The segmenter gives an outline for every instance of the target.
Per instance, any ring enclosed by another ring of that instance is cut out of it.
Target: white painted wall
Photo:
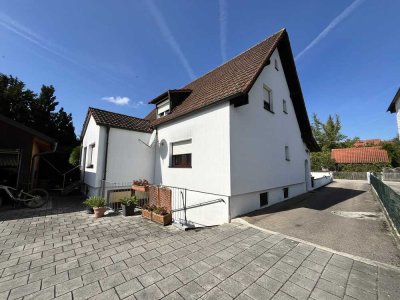
[[[271,55],[271,64],[265,67],[249,92],[249,104],[235,108],[230,106],[231,164],[231,191],[232,195],[231,204],[231,213],[232,217],[260,208],[259,199],[259,193],[270,190],[270,205],[283,200],[282,188],[289,187],[289,193],[290,197],[306,192],[306,173],[311,172],[305,168],[305,162],[309,157],[302,139],[290,94],[277,50]],[[264,83],[272,90],[273,100],[273,114],[263,108],[263,87]],[[285,160],[285,146],[289,146],[290,161]],[[287,104],[287,114],[283,112],[283,98]],[[278,60],[279,71],[274,68],[274,59]]]
[[[158,128],[158,139],[157,158],[155,168],[155,183],[169,186],[182,187],[198,192],[188,192],[187,197],[187,206],[219,198],[223,195],[226,203],[212,204],[187,211],[188,221],[197,224],[214,225],[228,222],[228,197],[230,193],[230,156],[229,123],[230,110],[229,103],[223,103],[193,114],[184,118],[173,121]],[[192,139],[192,168],[170,168],[172,143]],[[174,198],[173,203],[176,209],[179,199]],[[199,192],[215,193],[219,195],[210,195]]]
[[[396,112],[397,128],[397,132],[400,140],[400,103],[399,99],[397,99],[395,105]]]
[[[85,134],[82,143],[82,149],[85,147],[89,148],[89,144],[90,145],[94,143],[95,147],[93,150],[92,158],[93,168],[88,168],[82,165],[81,168],[85,171],[84,178],[84,182],[88,187],[88,196],[99,195],[100,188],[101,184],[101,180],[104,168],[104,160],[103,160],[105,149],[104,145],[105,143],[105,128],[98,126],[95,121],[92,115],[89,120]],[[83,164],[83,159],[81,159],[81,164]],[[87,149],[87,155],[89,152]],[[82,154],[83,156],[83,149]]]
[[[141,179],[145,179],[152,183],[154,177],[155,143],[153,144],[151,148],[147,146],[150,140],[151,134],[147,133],[120,129],[114,128],[110,128],[108,155],[107,170],[106,181],[114,183],[132,183],[133,180]]]

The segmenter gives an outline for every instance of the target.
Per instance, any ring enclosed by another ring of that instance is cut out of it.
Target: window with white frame
[[[274,63],[275,68],[278,72],[279,69],[279,66],[277,58],[276,60],[275,58]]]
[[[286,161],[290,161],[290,159],[289,146],[285,146],[285,157]]]
[[[176,142],[172,144],[172,160],[171,167],[178,168],[191,168],[192,166],[192,140],[190,139],[188,140],[187,140]]]
[[[285,99],[284,98],[282,103],[283,107],[283,112],[287,114],[287,103]]]
[[[273,112],[273,104],[272,91],[270,88],[265,85],[263,87],[263,91],[264,109],[265,109],[271,112]]]
[[[164,101],[157,105],[157,116],[160,117],[167,115],[170,111],[170,102],[168,98],[166,101]]]
[[[89,168],[93,168],[93,154],[95,146],[95,144],[90,144],[92,145],[89,145],[88,149],[87,158],[86,167]]]

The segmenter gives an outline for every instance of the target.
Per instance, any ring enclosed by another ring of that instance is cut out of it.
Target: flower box
[[[160,215],[153,212],[151,217],[152,221],[153,221],[160,224],[164,226],[168,225],[172,223],[172,214],[170,213],[166,215]]]
[[[146,209],[142,209],[142,217],[143,217],[150,220],[152,219],[152,211]]]
[[[145,192],[149,191],[148,190],[148,186],[132,185],[132,189],[136,191]]]

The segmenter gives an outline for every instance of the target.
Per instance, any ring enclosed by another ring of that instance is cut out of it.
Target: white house
[[[139,132],[132,128],[124,138],[109,138],[108,146],[117,149],[125,146],[125,141],[129,140],[129,151],[114,153],[109,152],[106,175],[107,181],[121,172],[127,180],[146,178],[154,184],[168,186],[173,189],[172,209],[179,210],[173,215],[176,222],[185,222],[200,226],[229,222],[232,218],[276,203],[303,193],[311,189],[309,152],[319,150],[312,133],[287,33],[284,29],[180,89],[168,90],[149,102],[156,107],[143,121],[155,131],[145,130]],[[85,126],[88,128],[83,136],[83,146],[90,150],[89,132],[97,132],[98,153],[104,152],[106,141],[106,130],[89,130],[90,126],[101,125],[92,114]],[[93,169],[93,178],[101,179],[104,171],[104,163],[100,163],[97,170]],[[110,167],[118,170],[112,177],[107,175]],[[142,161],[140,169],[134,165]],[[92,163],[97,159],[93,154]],[[185,206],[184,214],[180,209]]]
[[[392,101],[389,106],[387,110],[388,111],[391,113],[396,113],[397,127],[398,138],[400,139],[400,99],[400,88],[399,88]]]

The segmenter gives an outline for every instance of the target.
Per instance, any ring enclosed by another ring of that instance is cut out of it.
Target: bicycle
[[[38,208],[46,204],[49,200],[49,195],[47,191],[39,188],[33,189],[27,192],[24,192],[23,189],[17,189],[10,186],[0,185],[0,190],[4,190],[7,195],[12,201],[17,202],[22,202],[26,207],[31,208]],[[0,202],[2,202],[1,200],[0,198]]]

